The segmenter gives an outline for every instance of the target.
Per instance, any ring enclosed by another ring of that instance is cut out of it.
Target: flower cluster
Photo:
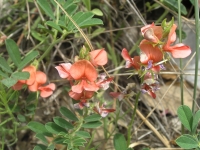
[[[41,71],[36,71],[36,67],[31,65],[26,67],[21,71],[24,72],[28,72],[30,75],[29,79],[25,80],[19,80],[12,88],[15,90],[20,90],[26,85],[28,87],[29,91],[34,92],[38,91],[40,92],[40,96],[44,98],[48,97],[48,96],[52,95],[52,94],[55,89],[55,84],[53,83],[47,84],[49,85],[44,85],[47,81],[47,77],[45,73]]]
[[[97,68],[98,66],[102,66],[106,64],[108,60],[107,56],[107,52],[103,49],[99,49],[89,52],[84,48],[83,48],[80,53],[78,60],[76,60],[73,64],[69,63],[63,63],[58,66],[55,67],[57,70],[61,78],[63,78],[69,80],[71,86],[71,90],[69,92],[69,96],[75,100],[79,101],[78,106],[76,103],[75,107],[78,108],[82,108],[89,105],[88,100],[92,98],[95,92],[96,92],[100,89],[102,89],[106,90],[109,86],[109,84],[112,80],[112,78],[108,78],[107,79],[105,75],[98,75]],[[102,113],[105,111],[95,111],[97,112],[104,117],[106,115]],[[104,109],[100,106],[99,109],[94,109],[97,110]]]
[[[159,88],[158,87],[157,74],[158,74],[160,70],[165,69],[162,63],[166,61],[167,52],[171,53],[171,55],[175,58],[184,58],[190,55],[191,51],[190,47],[182,43],[174,44],[174,43],[176,39],[176,35],[175,31],[177,27],[173,22],[173,18],[172,21],[171,21],[167,23],[166,20],[163,21],[161,26],[157,26],[153,23],[149,25],[147,25],[141,28],[141,33],[144,38],[140,43],[139,47],[141,51],[140,56],[136,56],[132,58],[131,57],[126,49],[123,49],[121,54],[122,56],[126,61],[126,63],[125,68],[129,68],[131,67],[135,68],[138,72],[138,73],[142,78],[142,82],[141,91],[144,93],[148,93],[151,97],[156,98],[155,90],[156,92]]]

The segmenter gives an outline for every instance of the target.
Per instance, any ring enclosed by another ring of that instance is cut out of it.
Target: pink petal
[[[124,59],[125,60],[131,62],[132,62],[132,60],[127,50],[127,49],[124,48],[121,53],[121,54]]]
[[[100,50],[95,50],[91,52],[90,51],[90,55],[91,61],[90,59],[91,63],[95,66],[99,66],[97,65],[102,66],[106,64],[108,60],[107,53],[104,49],[98,49]]]
[[[168,51],[171,52],[172,56],[175,58],[184,58],[190,55],[191,54],[191,50],[190,47],[181,43],[177,44],[173,46],[169,47]]]
[[[44,98],[48,97],[53,94],[53,90],[54,91],[56,87],[54,83],[50,83],[49,85],[40,87],[37,89],[40,90],[40,96]]]
[[[83,79],[81,82],[76,85],[73,85],[72,87],[72,91],[76,93],[82,93],[83,89],[83,86],[85,81]]]
[[[86,91],[95,91],[99,90],[99,85],[98,87],[95,83],[91,82],[93,83],[84,82],[83,87]]]
[[[84,79],[86,78],[90,81],[95,81],[97,77],[97,73],[95,68],[94,67],[89,61],[85,60],[80,60],[76,62],[71,66],[70,71],[71,76],[76,80]]]
[[[150,60],[154,61],[152,63],[160,62],[163,58],[163,54],[159,48],[157,46],[153,47],[153,45],[148,42],[150,41],[148,41],[144,39],[144,40],[141,41],[140,46],[139,46],[141,50],[141,54],[140,59],[141,63],[146,64],[148,64],[148,61]]]
[[[63,64],[58,64],[60,65],[55,67],[57,70],[61,78],[66,78],[70,79],[71,75],[70,75],[69,71],[72,65],[70,64],[72,63],[61,63]]]
[[[69,96],[75,100],[80,100],[82,96],[82,93],[77,93],[72,91],[72,90],[70,91],[69,92]]]

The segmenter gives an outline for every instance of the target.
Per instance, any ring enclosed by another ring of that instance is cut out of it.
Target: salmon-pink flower
[[[133,67],[138,70],[140,69],[140,57],[138,56],[133,57],[135,58],[131,58],[127,50],[124,48],[121,53],[122,57],[126,60],[126,63],[125,68],[128,68]]]
[[[33,92],[36,92],[40,86],[46,83],[47,79],[47,77],[45,73],[40,71],[38,71],[37,70],[36,75],[35,81],[32,85],[28,86],[28,89]]]
[[[159,48],[160,47],[155,46],[155,47],[148,41],[144,39],[145,40],[142,40],[139,47],[140,47],[141,51],[140,60],[142,64],[148,64],[148,63],[151,59],[153,62],[151,63],[156,63],[161,61],[163,58],[163,54]]]
[[[96,69],[94,67],[89,61],[85,60],[80,60],[76,62],[75,62],[71,67],[69,71],[71,76],[74,78],[72,79],[79,80],[83,80],[81,79],[87,80],[92,82],[96,80],[97,78],[97,74],[98,76]]]
[[[73,92],[71,89],[69,92],[69,96],[75,100],[85,100],[89,99],[93,96],[94,92],[95,91],[83,91],[80,93]]]
[[[89,82],[86,80],[82,80],[77,84],[72,86],[72,91],[77,93],[81,93],[83,90],[90,91],[96,91],[100,88],[99,87],[95,82]]]
[[[76,62],[71,66],[69,73],[70,71],[70,75],[76,80],[81,80],[77,82],[79,83],[72,86],[72,91],[76,93],[80,93],[84,90],[89,91],[96,91],[100,88],[93,82],[97,79],[97,72],[93,65],[88,61],[86,60],[80,60]]]
[[[152,24],[148,25],[145,26],[141,28],[141,32],[144,38],[149,41],[154,43],[158,43],[162,36],[163,30],[161,26],[155,26],[153,22]]]
[[[56,87],[54,83],[49,83],[51,84],[45,86],[41,86],[37,89],[40,91],[40,96],[44,98],[48,97],[53,94],[53,90],[54,91]]]
[[[185,45],[182,43],[177,44],[173,46],[170,45],[176,40],[176,35],[175,31],[177,27],[174,23],[168,35],[168,38],[166,43],[163,47],[163,50],[171,53],[174,58],[184,58],[190,55],[191,51],[191,48],[189,46]]]
[[[70,64],[72,63],[60,63],[62,64],[58,64],[60,65],[55,67],[57,70],[61,78],[67,78],[65,79],[69,80],[73,79],[70,74],[69,71],[72,65]]]
[[[24,86],[22,85],[28,85],[28,86],[33,84],[35,82],[36,74],[36,70],[35,66],[31,66],[31,65],[26,67],[21,71],[24,72],[28,72],[30,74],[29,79],[25,80],[19,80],[12,88],[15,90],[22,90],[20,89]]]
[[[99,50],[94,50],[90,52],[90,62],[96,67],[97,66],[101,66],[105,65],[108,61],[107,52],[103,49],[97,49]]]

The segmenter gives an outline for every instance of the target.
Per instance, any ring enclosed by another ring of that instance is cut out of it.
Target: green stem
[[[178,23],[179,27],[178,25],[179,31],[179,42],[182,43],[182,27],[181,12],[181,0],[178,0]],[[181,72],[180,77],[180,81],[181,85],[180,83],[181,97],[181,105],[184,105],[184,101],[183,94],[184,93],[183,88],[183,78],[182,71],[183,67],[182,63],[182,59],[180,57],[180,66]],[[181,130],[182,134],[184,134],[184,127],[183,124]]]
[[[138,92],[137,96],[136,94],[135,106],[133,111],[133,115],[130,123],[128,127],[128,131],[126,132],[128,132],[127,137],[127,145],[129,145],[131,140],[131,133],[134,121],[136,115],[136,111],[138,106],[138,103],[141,92]]]
[[[198,99],[196,99],[197,95],[197,91],[198,75],[198,69],[199,53],[199,9],[198,0],[195,0],[195,19],[196,35],[196,50],[195,65],[195,76],[194,83],[193,98],[192,111],[194,114],[195,108],[195,103],[197,102],[194,102]]]

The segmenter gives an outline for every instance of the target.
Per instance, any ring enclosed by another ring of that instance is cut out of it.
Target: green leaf
[[[30,111],[35,111],[36,107],[35,104],[28,104],[30,105],[26,106],[26,109]]]
[[[102,125],[103,124],[99,121],[94,121],[96,122],[89,122],[82,125],[83,128],[96,128]]]
[[[79,25],[81,28],[86,27],[97,25],[103,25],[103,21],[100,19],[97,18],[93,18],[87,21],[88,22],[83,22]]]
[[[86,138],[90,138],[91,137],[89,133],[85,131],[78,131],[74,133],[76,134],[76,135],[80,137]]]
[[[177,12],[178,12],[178,4],[176,0],[163,0],[163,4],[167,6],[168,8],[172,9]],[[187,15],[187,10],[185,6],[181,3],[181,12],[183,15]]]
[[[15,65],[18,66],[19,66],[19,65],[21,62],[21,57],[19,49],[16,43],[12,39],[8,39],[5,41],[6,47],[10,57]]]
[[[177,111],[178,116],[182,124],[191,132],[192,131],[192,127],[193,117],[191,109],[187,106],[185,105],[183,105],[179,107]]]
[[[75,13],[78,8],[78,6],[74,4],[71,5],[67,5],[67,3],[65,4],[67,7],[65,9],[67,13],[71,16]]]
[[[97,25],[103,24],[102,20],[95,18],[91,18],[95,15],[91,12],[79,12],[75,14],[72,18],[78,25],[80,27],[84,27],[88,26]],[[70,31],[76,28],[73,24],[74,23],[70,22],[69,23],[67,27],[69,31]]]
[[[52,122],[49,122],[45,124],[45,128],[50,132],[54,134],[57,134],[61,132],[67,133],[67,131],[63,128]]]
[[[30,75],[29,72],[16,72],[12,74],[11,77],[18,80],[24,80],[29,79]]]
[[[40,144],[39,144],[35,146],[33,150],[47,150],[47,146]]]
[[[190,2],[191,2],[194,7],[195,5],[195,0],[190,0]]]
[[[37,2],[44,11],[46,14],[47,15],[52,19],[55,20],[55,18],[51,7],[48,0],[37,0]]]
[[[9,88],[17,83],[18,80],[17,80],[13,78],[6,78],[0,81],[2,82],[2,83]]]
[[[8,78],[8,75],[0,70],[0,76],[5,77],[3,78]]]
[[[26,66],[39,55],[39,52],[37,51],[31,51],[31,52],[27,54],[23,60],[21,62],[18,67],[18,70],[20,70],[24,68]]]
[[[7,62],[8,61],[4,60],[6,59],[0,56],[0,67],[5,71],[9,73],[12,73],[12,71]]]
[[[37,133],[35,137],[42,141],[44,144],[48,144],[48,143],[47,139],[46,139],[44,134],[40,133]]]
[[[185,149],[189,149],[196,148],[198,147],[198,141],[192,136],[187,134],[183,134],[185,135],[181,135],[178,139],[176,139],[177,146],[178,144],[181,148]]]
[[[46,149],[50,150],[54,150],[55,149],[55,145],[53,144],[48,145],[48,148]]]
[[[31,30],[31,34],[33,37],[39,41],[42,41],[40,42],[44,41],[45,37],[45,36],[34,30]]]
[[[64,119],[60,117],[54,117],[53,119],[55,123],[61,127],[69,129],[73,129],[73,125]]]
[[[36,100],[37,96],[37,92],[32,92],[30,93],[29,93],[28,97],[26,99],[27,102],[30,102]]]
[[[47,21],[46,24],[51,27],[61,32],[62,33],[63,32],[59,25],[58,26],[55,22],[51,21]]]
[[[63,143],[65,139],[66,138],[59,137],[57,139],[56,137],[53,141],[54,143],[59,144],[63,144]]]
[[[128,146],[127,148],[127,143],[123,134],[120,133],[116,133],[113,140],[114,142],[114,144],[115,150],[127,150]]]
[[[93,13],[98,16],[103,16],[103,14],[101,10],[96,8],[92,10],[92,14]]]
[[[92,36],[93,39],[94,37],[99,35],[105,31],[105,28],[98,28],[94,31],[93,31],[91,36]]]
[[[73,143],[86,143],[87,141],[83,138],[79,137],[75,137],[73,140]]]
[[[35,121],[30,121],[32,122],[29,122],[27,126],[28,126],[29,129],[37,133],[39,133],[43,134],[47,136],[52,136],[52,134],[50,134],[43,124],[40,123]]]
[[[192,130],[193,135],[196,131],[200,118],[200,110],[198,110],[195,114],[193,118],[192,129]]]
[[[65,107],[61,107],[60,109],[60,113],[64,116],[71,120],[76,121],[78,121],[77,116],[76,118],[75,114],[73,114],[70,110]]]
[[[92,114],[92,115],[85,117],[84,120],[86,122],[91,122],[100,120],[102,117],[98,114]]]
[[[20,122],[25,122],[26,120],[25,116],[24,116],[20,114],[18,114],[17,117]]]
[[[89,12],[91,9],[91,0],[82,0],[82,1],[86,7]]]

